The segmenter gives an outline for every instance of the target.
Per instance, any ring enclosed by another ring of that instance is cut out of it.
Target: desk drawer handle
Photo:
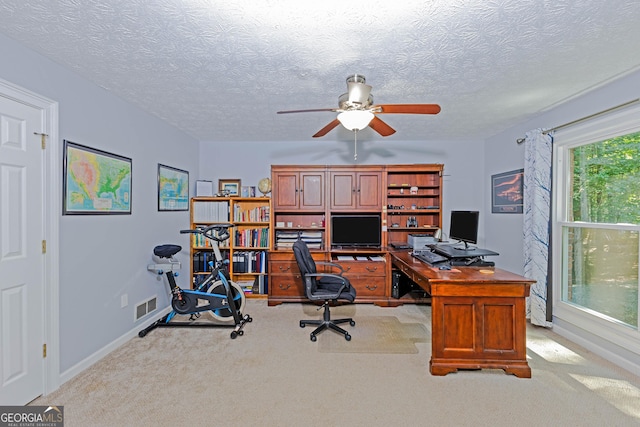
[[[369,268],[371,267],[365,267],[367,271],[372,272],[373,272],[377,271],[377,267]]]
[[[280,284],[279,287],[281,290],[289,290],[287,289],[291,288],[291,284]]]
[[[369,286],[371,285],[366,285],[366,288],[371,291],[375,291],[376,290],[378,286],[377,285]]]
[[[346,266],[348,267],[343,267],[344,271],[347,272],[351,270],[351,266]]]
[[[285,268],[282,267],[284,266],[280,266],[278,267],[281,272],[285,272],[290,270],[291,268],[292,267],[288,266]]]

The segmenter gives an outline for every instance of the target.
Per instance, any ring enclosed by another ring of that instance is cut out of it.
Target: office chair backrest
[[[293,250],[296,261],[305,283],[305,289],[308,289],[307,283],[311,283],[311,287],[310,291],[315,291],[316,285],[316,279],[312,276],[308,276],[308,274],[313,274],[317,273],[316,264],[305,242],[298,238],[293,245]]]

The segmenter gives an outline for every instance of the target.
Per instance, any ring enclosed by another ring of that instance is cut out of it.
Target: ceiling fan
[[[358,74],[354,74],[346,78],[348,92],[338,97],[339,108],[331,108],[281,111],[276,112],[280,114],[310,112],[321,112],[325,111],[338,112],[337,118],[332,121],[313,135],[314,138],[321,137],[341,124],[346,128],[356,132],[369,126],[383,137],[389,136],[396,132],[393,128],[379,118],[376,114],[438,114],[441,110],[440,106],[436,104],[373,104],[373,97],[371,93],[372,86],[366,84],[365,76]]]

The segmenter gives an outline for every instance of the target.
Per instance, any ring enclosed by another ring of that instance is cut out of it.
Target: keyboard
[[[412,256],[419,260],[428,264],[432,265],[449,260],[449,258],[431,251],[412,251]]]

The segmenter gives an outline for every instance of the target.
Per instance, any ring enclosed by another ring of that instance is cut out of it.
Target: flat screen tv
[[[373,214],[353,214],[351,215],[331,215],[331,243],[332,247],[381,247],[381,216]]]
[[[468,244],[477,244],[478,227],[479,219],[479,211],[473,211],[451,210],[449,238],[456,241],[463,242],[465,250],[470,249]]]

